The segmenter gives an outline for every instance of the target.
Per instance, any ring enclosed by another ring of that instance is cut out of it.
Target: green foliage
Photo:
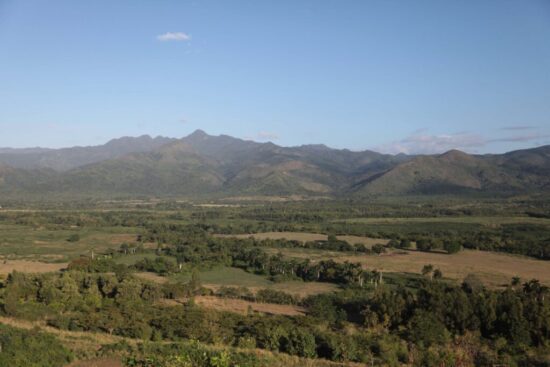
[[[418,344],[422,347],[428,347],[434,344],[443,344],[449,340],[450,336],[444,324],[431,312],[423,310],[417,310],[411,319],[410,319],[408,328],[409,334],[408,336],[410,340]]]
[[[80,241],[80,235],[78,234],[71,234],[67,239],[68,242],[76,242]]]
[[[72,361],[73,357],[71,353],[53,336],[39,332],[35,330],[21,330],[2,325],[0,325],[0,366],[19,367],[57,367],[65,365]]]
[[[282,204],[211,208],[167,201],[131,205],[132,210],[72,210],[0,213],[3,255],[17,250],[9,244],[21,242],[23,248],[35,240],[62,243],[78,224],[81,240],[63,248],[73,259],[65,273],[35,275],[12,273],[0,288],[0,310],[3,315],[33,320],[47,320],[48,324],[61,329],[99,332],[160,342],[154,349],[132,350],[133,363],[207,363],[215,366],[234,365],[254,365],[255,360],[242,357],[230,347],[261,348],[293,355],[367,364],[396,366],[406,364],[433,366],[457,364],[471,350],[475,355],[465,365],[541,365],[549,344],[549,290],[539,282],[516,279],[507,289],[487,290],[475,276],[468,276],[460,286],[452,284],[450,279],[435,281],[444,275],[433,266],[425,269],[425,275],[381,273],[365,270],[360,264],[289,257],[285,248],[307,248],[303,253],[320,254],[327,250],[370,254],[370,249],[339,240],[336,235],[359,235],[390,240],[391,247],[409,248],[415,242],[420,250],[452,253],[462,247],[521,253],[544,258],[550,232],[544,218],[520,217],[523,204],[544,212],[546,203],[526,200],[526,202],[456,205],[451,209],[436,201],[419,205],[401,202],[392,204],[318,201],[309,203],[289,202]],[[240,284],[250,287],[223,287],[209,294],[248,301],[299,305],[307,315],[288,317],[250,312],[246,315],[211,310],[181,299],[205,294],[201,282],[231,285]],[[271,230],[293,230],[334,234],[325,241],[257,240],[217,237],[215,233],[248,233]],[[339,292],[314,296],[304,299],[273,289],[259,289],[291,279],[307,285],[319,281],[337,284]],[[167,284],[155,284],[133,276],[136,270],[166,275]],[[191,339],[200,340],[200,348],[164,349],[159,346]],[[108,249],[118,247],[109,235],[126,234],[118,251]],[[167,306],[162,298],[172,298],[185,305]],[[90,255],[89,248],[106,250],[96,252],[93,260],[80,254]],[[226,346],[214,352],[206,343]],[[106,244],[87,242],[98,235]],[[137,234],[137,243],[128,238],[128,233]],[[512,217],[484,217],[480,215],[502,215]]]
[[[456,242],[446,241],[444,244],[444,250],[448,252],[450,254],[458,253],[461,249],[461,245],[460,244]]]

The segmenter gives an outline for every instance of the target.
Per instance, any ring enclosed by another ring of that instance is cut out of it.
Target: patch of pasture
[[[299,232],[263,232],[263,233],[228,235],[216,235],[219,237],[231,237],[245,239],[250,237],[260,240],[272,239],[270,240],[281,239],[292,240],[301,242],[318,241],[326,241],[328,237],[326,234]],[[386,244],[390,241],[387,239],[380,239],[360,236],[346,235],[337,236],[338,239],[345,241],[353,245],[356,244],[362,244],[368,247],[378,244]]]
[[[286,305],[267,303],[260,303],[237,299],[223,298],[212,296],[198,296],[194,298],[195,303],[206,308],[212,308],[218,310],[227,311],[246,315],[250,309],[253,311],[268,314],[293,316],[304,315],[306,310],[301,307],[292,305]]]
[[[72,228],[57,228],[53,229],[23,225],[10,225],[0,224],[0,256],[20,258],[31,258],[46,261],[61,261],[85,255],[90,255],[93,249],[96,253],[116,248],[123,243],[135,243],[138,228],[119,227],[83,228],[78,227]],[[73,243],[66,240],[71,236],[76,234],[81,238]]]
[[[208,287],[209,285],[218,286],[266,287],[274,283],[270,281],[265,277],[250,273],[238,268],[226,267],[216,267],[216,268],[199,272],[199,277],[202,284]],[[170,279],[174,281],[185,282],[189,281],[191,278],[191,273],[183,273],[181,274],[176,274],[171,276]]]
[[[35,261],[20,260],[16,260],[0,259],[0,275],[6,275],[14,271],[20,272],[31,273],[37,273],[56,272],[66,268],[68,264],[66,263],[47,263]]]
[[[550,266],[548,261],[534,259],[526,257],[501,253],[472,250],[464,250],[454,254],[448,254],[432,252],[408,251],[396,250],[380,255],[349,254],[336,252],[302,249],[287,248],[283,249],[270,249],[272,253],[281,252],[284,256],[301,259],[309,259],[316,261],[332,259],[338,261],[360,262],[367,270],[378,270],[391,273],[410,273],[419,274],[424,265],[432,264],[436,269],[440,269],[445,277],[461,281],[469,274],[476,274],[487,286],[498,287],[509,283],[514,276],[519,276],[524,282],[535,278],[546,284],[550,284]]]
[[[334,220],[334,222],[360,223],[363,224],[415,224],[422,223],[446,223],[469,224],[477,224],[487,226],[499,226],[505,224],[511,224],[524,223],[550,225],[550,219],[546,218],[541,218],[517,216],[490,217],[482,216],[467,216],[445,217],[420,217],[384,218],[351,218]]]

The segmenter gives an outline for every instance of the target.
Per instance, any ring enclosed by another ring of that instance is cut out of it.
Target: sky
[[[213,135],[223,134],[287,146],[322,143],[332,147],[356,150],[371,149],[388,153],[438,153],[454,148],[473,153],[495,153],[550,144],[550,0],[394,1],[345,0],[151,1],[0,0],[0,147],[59,147],[102,144],[115,137],[143,135],[182,137],[199,128]]]

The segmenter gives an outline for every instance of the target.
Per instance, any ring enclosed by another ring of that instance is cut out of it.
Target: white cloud
[[[191,35],[181,32],[168,32],[157,36],[157,40],[165,42],[168,41],[190,41],[191,39]]]
[[[401,140],[382,145],[377,148],[380,152],[395,154],[399,153],[412,154],[435,154],[444,152],[452,149],[467,150],[484,146],[488,143],[485,138],[477,134],[467,133],[448,134],[438,135],[421,134],[415,133]]]
[[[409,137],[379,146],[373,149],[385,153],[395,154],[399,153],[412,154],[436,154],[445,152],[452,149],[462,150],[475,153],[477,148],[481,148],[494,143],[506,143],[529,142],[544,138],[550,137],[548,134],[533,134],[517,135],[488,139],[482,135],[466,132],[451,134],[433,135],[424,133],[425,130],[413,132]],[[526,130],[523,128],[515,128],[509,130]]]

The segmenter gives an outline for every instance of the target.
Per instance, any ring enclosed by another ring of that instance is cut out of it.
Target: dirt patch
[[[37,273],[56,272],[66,268],[68,265],[68,263],[47,263],[35,261],[19,260],[0,260],[0,274],[8,274],[14,271],[30,273]]]
[[[78,361],[74,362],[66,367],[123,367],[123,364],[119,358],[112,357],[114,358],[100,358],[87,361]]]

